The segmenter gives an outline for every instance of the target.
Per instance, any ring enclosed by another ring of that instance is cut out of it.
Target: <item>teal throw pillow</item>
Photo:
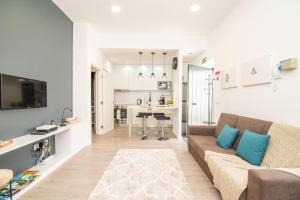
[[[247,130],[245,130],[243,135],[240,141],[237,149],[236,154],[253,165],[260,166],[263,160],[268,144],[270,139],[270,135],[263,135]]]
[[[226,149],[228,149],[232,148],[233,145],[239,134],[239,130],[231,127],[227,124],[225,124],[218,137],[217,138],[217,142],[216,140],[217,145]]]

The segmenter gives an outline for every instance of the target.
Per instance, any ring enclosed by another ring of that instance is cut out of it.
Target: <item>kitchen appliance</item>
[[[161,96],[159,100],[159,105],[165,105],[165,97],[163,96]]]
[[[139,98],[137,100],[137,105],[141,105],[142,104],[142,100],[143,99]]]
[[[171,90],[172,88],[172,82],[170,81],[158,81],[158,89],[161,90]]]
[[[0,106],[1,110],[16,109],[34,108],[47,107],[47,83],[43,81],[34,80],[25,78],[8,75],[4,74],[0,74]]]
[[[115,127],[126,127],[127,125],[127,106],[125,105],[115,105],[114,108],[114,121]]]

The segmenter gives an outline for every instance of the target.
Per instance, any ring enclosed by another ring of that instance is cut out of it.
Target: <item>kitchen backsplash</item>
[[[114,104],[117,105],[136,105],[137,103],[137,99],[140,98],[143,102],[145,95],[148,99],[149,97],[149,91],[115,91]],[[153,105],[158,105],[159,103],[159,99],[161,95],[165,96],[166,100],[172,98],[172,92],[168,91],[161,91],[157,90],[159,91],[151,91],[152,106]]]

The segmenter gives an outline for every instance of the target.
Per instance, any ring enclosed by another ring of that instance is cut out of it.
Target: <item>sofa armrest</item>
[[[251,169],[248,173],[247,199],[248,200],[270,200],[268,199],[277,200],[300,200],[300,177],[290,173],[278,170],[268,169]]]
[[[188,135],[196,135],[209,136],[213,136],[215,132],[216,126],[188,126]]]

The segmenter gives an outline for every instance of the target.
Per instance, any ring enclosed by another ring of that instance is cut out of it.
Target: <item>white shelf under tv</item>
[[[36,180],[24,188],[13,196],[14,200],[18,199],[20,197],[42,180],[48,175],[69,159],[76,153],[80,150],[82,145],[78,146],[78,133],[80,130],[81,123],[76,123],[76,124],[64,126],[65,127],[60,127],[56,130],[47,134],[43,135],[29,135],[31,134],[26,135],[13,139],[14,143],[4,148],[0,149],[0,155],[7,153],[25,146],[55,135],[55,154],[46,159],[42,164],[37,165],[33,166],[30,170],[38,170],[40,177]]]

